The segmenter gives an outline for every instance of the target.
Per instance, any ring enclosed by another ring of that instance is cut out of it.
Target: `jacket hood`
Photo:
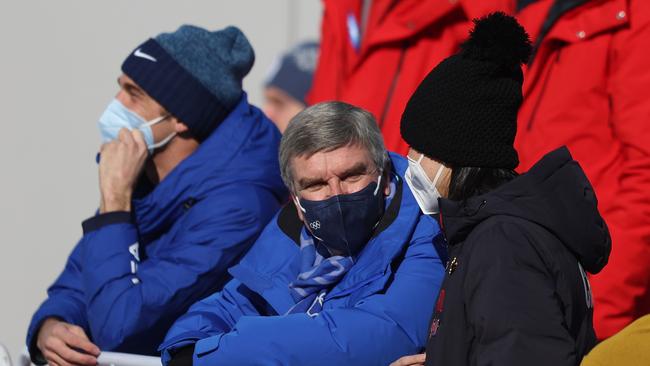
[[[463,241],[478,224],[493,216],[502,215],[518,217],[541,226],[553,234],[575,255],[586,270],[591,273],[598,273],[607,263],[611,247],[611,239],[606,225],[597,208],[597,201],[593,188],[579,165],[571,156],[567,148],[563,147],[546,155],[526,173],[486,194],[473,197],[464,202],[456,202],[441,198],[441,219],[448,242],[452,245]]]

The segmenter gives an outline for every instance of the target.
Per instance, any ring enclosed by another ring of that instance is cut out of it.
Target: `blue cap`
[[[122,65],[122,71],[131,78],[144,90],[170,113],[187,125],[193,136],[202,141],[209,136],[222,120],[226,117],[239,101],[242,96],[242,80],[248,73],[252,67],[255,57],[253,49],[245,36],[238,28],[231,26],[219,31],[210,31],[191,25],[183,25],[174,32],[161,34],[146,41],[135,49],[126,59]]]
[[[319,46],[317,42],[306,42],[298,45],[284,55],[280,60],[276,62],[272,68],[266,83],[266,87],[273,86],[283,91],[298,101],[306,105],[305,98],[311,87],[314,72],[318,58]]]

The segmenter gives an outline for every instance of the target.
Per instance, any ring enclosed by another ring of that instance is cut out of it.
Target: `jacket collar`
[[[249,105],[245,92],[240,101],[225,119],[209,137],[201,143],[197,149],[170,172],[160,183],[153,187],[148,187],[141,185],[139,193],[133,201],[135,220],[142,239],[146,242],[148,237],[155,237],[163,230],[167,230],[171,223],[196,203],[230,179],[245,180],[245,172],[239,172],[234,176],[230,164],[241,151],[248,140],[253,130],[263,123],[261,113],[255,108]]]
[[[441,214],[444,230],[448,241],[451,246],[462,243],[478,225],[495,216],[514,218],[542,227],[555,236],[572,252],[589,272],[596,273],[606,264],[611,246],[611,239],[606,225],[597,209],[597,202],[592,186],[576,161],[575,162],[565,146],[547,154],[527,172],[485,194],[472,197],[463,202],[441,199]]]
[[[530,61],[531,65],[538,57],[538,52],[543,52],[542,48],[543,44],[551,44],[555,42],[568,43],[575,43],[584,41],[606,32],[625,26],[629,23],[629,6],[627,0],[578,0],[560,1],[556,0],[552,3],[544,20],[541,24],[534,41],[534,54]],[[525,8],[522,13],[526,12]]]
[[[512,6],[510,0],[495,0],[487,2],[483,0],[374,0],[368,22],[367,29],[372,29],[370,38],[363,39],[359,53],[359,59],[363,59],[365,54],[380,44],[408,41],[438,22],[442,23],[440,29],[446,27],[450,21],[450,17],[453,12],[462,12],[468,21],[492,11],[508,9]],[[359,15],[360,11],[361,1],[351,2],[342,2],[338,0],[326,0],[326,11],[331,12],[334,17],[345,20],[350,12]],[[459,37],[466,38],[466,32],[462,32]],[[347,30],[342,30],[346,36],[347,40]]]

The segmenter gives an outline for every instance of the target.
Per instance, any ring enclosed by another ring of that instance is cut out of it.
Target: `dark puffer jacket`
[[[430,339],[427,348],[427,365],[578,365],[583,357],[594,345],[596,340],[592,324],[593,308],[590,288],[584,271],[598,273],[607,262],[611,247],[609,232],[597,209],[597,202],[592,187],[577,162],[573,160],[567,148],[560,148],[546,156],[527,172],[487,194],[473,197],[464,203],[441,200],[442,225],[449,244],[449,258],[444,281],[433,316]]]

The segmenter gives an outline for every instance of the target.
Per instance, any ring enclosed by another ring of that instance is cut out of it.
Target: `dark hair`
[[[449,188],[448,199],[455,201],[464,201],[474,196],[484,194],[498,187],[503,184],[508,182],[518,176],[516,172],[510,169],[474,167],[457,167],[452,169]]]

